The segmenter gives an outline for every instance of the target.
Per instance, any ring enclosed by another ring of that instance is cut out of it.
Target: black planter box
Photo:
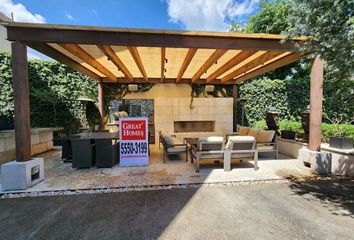
[[[353,148],[353,139],[348,137],[330,137],[329,140],[329,146],[333,148],[344,149],[349,149]]]
[[[282,131],[281,132],[281,138],[285,139],[294,140],[295,140],[295,133],[294,131],[284,130]]]

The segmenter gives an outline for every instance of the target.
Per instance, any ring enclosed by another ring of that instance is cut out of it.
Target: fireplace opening
[[[174,121],[174,132],[178,133],[179,132],[213,132],[214,130],[215,125],[215,121]]]

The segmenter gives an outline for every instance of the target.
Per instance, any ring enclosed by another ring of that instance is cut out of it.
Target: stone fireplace
[[[195,121],[174,121],[174,131],[175,133],[186,132],[214,132],[215,122],[216,121],[207,121],[203,120],[198,121],[194,120]]]
[[[163,129],[172,134],[176,135],[181,140],[186,137],[220,136],[225,137],[226,133],[231,133],[233,129],[233,98],[194,98],[191,106],[191,98],[185,97],[183,98],[155,98],[154,110],[156,131]],[[157,132],[155,137],[158,137]]]

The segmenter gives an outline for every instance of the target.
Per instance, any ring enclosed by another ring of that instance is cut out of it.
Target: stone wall
[[[31,146],[32,156],[53,149],[53,131],[60,130],[56,128],[40,128],[36,129],[31,129]],[[13,130],[7,131],[0,131],[0,164],[10,161],[15,159],[16,155],[15,150],[15,134]]]
[[[232,132],[233,128],[233,98],[224,98],[204,97],[202,93],[200,97],[193,99],[192,107],[190,107],[191,101],[191,86],[187,84],[155,84],[148,92],[133,92],[123,97],[126,99],[154,99],[154,112],[155,134],[155,143],[158,144],[158,132],[161,128],[171,133],[174,133],[173,125],[174,121],[187,121],[200,120],[215,121],[215,132],[204,132],[180,133],[176,134],[178,138],[183,139],[183,137],[197,137],[215,135],[224,136],[228,133]]]
[[[174,133],[174,127],[173,125],[174,121],[187,121],[200,120],[215,121],[215,127],[214,132],[201,132],[181,133],[175,134],[182,140],[183,137],[195,137],[211,135],[219,135],[224,136],[228,133],[232,132],[233,116],[233,103],[232,98],[196,98],[193,100],[192,109],[190,106],[191,98],[155,98],[155,126],[156,131],[163,129],[170,133]],[[157,132],[156,135],[158,137]]]

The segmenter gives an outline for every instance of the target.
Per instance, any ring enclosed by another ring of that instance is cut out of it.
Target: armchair
[[[204,159],[223,159],[224,151],[224,138],[222,137],[202,137],[204,138],[199,138],[197,147],[196,147],[192,145],[191,148],[191,154],[195,164],[196,172],[199,172],[200,165],[200,161]]]

